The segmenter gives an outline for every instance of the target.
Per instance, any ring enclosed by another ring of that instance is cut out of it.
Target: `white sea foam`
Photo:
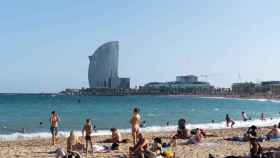
[[[280,100],[272,99],[258,98],[241,98],[227,97],[200,97],[198,98],[213,99],[220,99],[227,100],[225,99],[240,100],[255,101],[263,102],[267,102],[280,103]]]
[[[16,133],[4,135],[0,135],[0,141],[21,140],[26,140],[36,138],[50,138],[51,136],[52,135],[48,132],[41,132],[37,133],[25,133],[27,134],[20,133]],[[272,120],[269,119],[265,121],[257,120],[250,120],[245,122],[243,121],[236,121],[236,123],[234,126],[235,128],[248,127],[252,125],[260,126],[262,127],[271,126],[280,122],[280,118],[275,118]],[[218,122],[216,123],[207,123],[193,124],[189,124],[188,123],[187,128],[192,129],[198,128],[207,129],[225,129],[225,122]],[[169,126],[152,126],[146,127],[141,129],[142,132],[175,132],[178,126],[172,125]],[[98,131],[93,134],[93,135],[97,136],[98,135],[109,135],[111,134],[109,130],[98,130]],[[69,131],[63,131],[59,132],[59,137],[66,137],[69,135]],[[129,133],[131,129],[120,129],[121,133]],[[79,136],[81,136],[81,131],[75,131],[75,133]]]

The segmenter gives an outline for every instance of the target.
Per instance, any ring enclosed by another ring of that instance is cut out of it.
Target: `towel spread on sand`
[[[110,149],[110,147],[95,145],[93,145],[93,151],[95,152],[99,152],[104,153],[113,151]]]

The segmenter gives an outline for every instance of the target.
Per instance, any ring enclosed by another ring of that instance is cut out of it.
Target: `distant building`
[[[271,95],[280,95],[280,81],[263,81],[265,82],[261,82],[261,86],[263,87],[264,91],[265,91]]]
[[[213,91],[213,86],[212,86],[207,82],[202,82],[198,81],[198,77],[197,77],[193,75],[188,75],[190,76],[178,76],[176,77],[176,81],[168,82],[151,82],[144,85],[144,86],[140,89],[146,93],[157,94],[194,94],[211,93],[212,89]]]
[[[89,86],[91,89],[98,88],[108,88],[115,89],[120,88],[129,89],[130,87],[130,79],[128,78],[119,78],[118,73],[119,51],[119,42],[117,41],[111,41],[113,42],[108,42],[102,45],[96,50],[92,56],[89,56],[90,63],[89,66],[88,74]]]
[[[253,96],[251,95],[258,96],[279,96],[280,94],[280,81],[265,81],[260,83],[256,83],[250,82],[236,83],[232,84],[232,92],[234,95],[245,96]]]
[[[252,82],[244,82],[242,83],[233,83],[232,86],[232,93],[235,95],[246,96],[255,94],[256,90],[257,84],[256,84]]]
[[[194,82],[198,82],[198,77],[193,75],[188,75],[186,76],[177,76],[176,79],[177,82],[190,83]]]

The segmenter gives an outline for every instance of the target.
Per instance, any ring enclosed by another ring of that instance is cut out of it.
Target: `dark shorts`
[[[111,147],[111,150],[119,150],[119,143],[113,143]]]
[[[58,127],[50,127],[51,134],[54,136],[57,136],[58,132]]]
[[[85,140],[87,140],[91,141],[91,136],[85,136]]]

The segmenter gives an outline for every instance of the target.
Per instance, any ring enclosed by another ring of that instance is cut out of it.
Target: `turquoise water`
[[[268,117],[279,118],[280,103],[276,101],[260,100],[243,100],[233,99],[211,98],[206,98],[182,96],[124,96],[118,97],[106,96],[54,96],[32,95],[0,95],[0,134],[12,134],[25,127],[27,133],[45,132],[49,132],[49,117],[52,110],[57,111],[62,120],[60,124],[60,130],[67,131],[71,129],[77,130],[81,130],[85,118],[91,118],[96,126],[98,130],[102,130],[109,129],[113,127],[124,129],[129,128],[129,120],[133,107],[140,107],[142,118],[147,122],[146,126],[152,127],[157,126],[164,126],[168,120],[174,126],[179,118],[186,118],[190,124],[209,124],[213,120],[220,122],[224,121],[225,114],[228,113],[236,120],[241,120],[240,112],[244,111],[254,119],[258,119],[263,111]],[[41,121],[43,124],[39,125]]]

